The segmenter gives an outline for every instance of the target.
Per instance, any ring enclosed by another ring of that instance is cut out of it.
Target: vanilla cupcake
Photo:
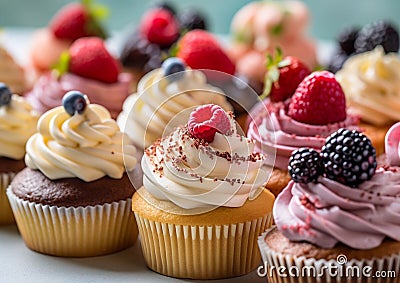
[[[33,250],[50,255],[79,257],[101,255],[121,250],[132,245],[137,237],[137,229],[131,209],[131,197],[135,190],[125,172],[124,161],[127,171],[133,170],[136,164],[135,149],[120,131],[118,126],[104,107],[96,104],[87,104],[87,98],[79,92],[69,92],[63,98],[63,107],[57,107],[43,114],[38,123],[38,132],[31,137],[27,143],[25,159],[27,168],[18,173],[9,187],[7,194],[21,235],[27,246]]]
[[[384,152],[384,141],[385,135],[390,126],[400,120],[400,104],[399,100],[400,94],[400,57],[395,53],[390,53],[386,54],[381,46],[377,46],[374,50],[353,56],[348,59],[341,70],[335,74],[344,91],[349,105],[361,118],[362,123],[360,127],[365,128],[367,134],[371,139],[379,154]]]
[[[182,120],[187,120],[189,113],[185,113],[186,110],[203,104],[212,103],[216,104],[227,110],[232,110],[231,106],[224,95],[221,90],[208,84],[206,76],[201,71],[189,69],[179,58],[170,58],[164,62],[162,68],[154,70],[147,74],[139,81],[137,93],[128,97],[124,103],[122,112],[117,119],[118,123],[123,130],[135,143],[139,147],[143,149],[149,146],[164,134],[170,133],[176,125],[180,125]],[[178,114],[182,114],[178,121],[175,119]]]
[[[187,125],[176,128],[170,135],[158,140],[146,150],[141,164],[144,174],[144,185],[133,197],[132,207],[138,224],[144,257],[149,268],[164,275],[181,278],[204,279],[224,278],[243,275],[258,267],[260,260],[256,240],[263,230],[271,225],[271,212],[274,196],[263,187],[270,173],[263,165],[264,156],[253,152],[254,144],[245,137],[237,134],[234,118],[217,105],[209,104],[197,108],[191,114]]]
[[[16,94],[12,94],[9,88],[4,84],[0,82],[0,224],[9,224],[14,222],[14,218],[6,194],[6,190],[9,184],[16,174],[25,167],[24,158],[26,141],[36,132],[36,123],[39,117],[38,113],[34,111],[24,98]]]
[[[376,271],[390,271],[400,273],[400,175],[399,167],[377,167],[375,150],[368,138],[359,132],[342,129],[328,137],[320,155],[311,149],[305,148],[294,153],[289,164],[292,180],[277,198],[273,210],[276,226],[265,232],[259,239],[259,246],[267,269],[265,273],[269,280],[283,282],[325,282],[329,279],[334,282],[354,282],[355,277],[354,272],[358,270],[357,282],[381,282],[374,276]],[[294,278],[282,278],[277,271],[277,270],[299,270],[300,274]],[[315,272],[314,278],[301,273],[306,270]]]

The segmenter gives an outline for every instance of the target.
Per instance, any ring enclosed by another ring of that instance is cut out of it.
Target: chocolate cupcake
[[[10,185],[7,192],[16,221],[22,237],[28,247],[36,251],[51,255],[81,257],[108,254],[131,246],[137,239],[137,228],[131,209],[131,198],[135,190],[125,172],[124,161],[127,171],[133,170],[136,164],[136,149],[120,131],[118,126],[104,107],[96,104],[88,104],[86,96],[74,91],[66,94],[63,99],[63,107],[57,107],[47,112],[38,121],[38,132],[28,140],[25,160],[28,167],[18,174]]]

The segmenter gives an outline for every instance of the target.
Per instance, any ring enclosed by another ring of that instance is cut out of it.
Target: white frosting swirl
[[[95,104],[88,104],[83,114],[76,114],[72,116],[66,113],[63,107],[57,107],[43,114],[39,120],[38,125],[38,132],[30,138],[27,144],[27,153],[25,159],[27,166],[33,169],[38,169],[50,179],[77,177],[87,182],[93,181],[101,178],[107,175],[112,178],[122,178],[125,171],[124,162],[127,170],[130,171],[135,167],[137,161],[135,157],[136,150],[134,146],[130,144],[129,138],[121,132],[116,122],[112,119],[108,110],[102,106]]]
[[[144,186],[152,195],[161,200],[167,200],[184,209],[188,209],[188,213],[193,213],[192,209],[197,209],[196,213],[200,213],[199,208],[208,210],[219,206],[234,207],[241,207],[248,199],[252,199],[258,196],[267,180],[270,172],[263,165],[264,156],[258,153],[253,153],[254,143],[245,137],[237,134],[234,126],[234,122],[231,117],[232,132],[228,135],[216,134],[212,143],[203,143],[189,134],[187,127],[180,127],[168,136],[158,141],[146,150],[142,163],[142,167],[144,174]]]
[[[375,50],[357,55],[348,59],[342,69],[335,75],[341,85],[345,93],[348,104],[359,114],[364,121],[377,125],[389,124],[400,120],[400,57],[393,53],[385,54],[383,48],[378,46]]]
[[[225,110],[232,110],[231,104],[229,104],[221,90],[208,84],[205,75],[200,71],[187,69],[184,74],[184,78],[170,82],[164,76],[162,68],[151,71],[139,81],[137,93],[128,97],[124,103],[123,111],[119,116],[117,120],[122,130],[126,132],[135,143],[142,148],[148,147],[165,133],[170,133],[175,125],[168,125],[172,119],[181,112],[200,105],[212,103],[220,106]],[[190,113],[179,119],[187,120]]]
[[[5,105],[0,107],[0,156],[19,160],[23,159],[25,152],[25,146],[28,139],[36,132],[36,125],[39,115],[23,97],[14,94],[12,95],[10,105]]]

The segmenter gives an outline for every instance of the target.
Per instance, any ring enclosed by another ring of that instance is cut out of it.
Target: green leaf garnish
[[[283,58],[283,53],[280,47],[277,47],[275,56],[270,55],[272,54],[268,54],[266,55],[267,59],[267,63],[266,65],[267,71],[264,80],[264,90],[260,97],[262,100],[269,96],[270,93],[272,88],[273,83],[279,80],[279,74],[280,76],[279,68],[281,68],[291,63],[287,60],[282,60]]]
[[[68,72],[69,67],[70,55],[68,51],[64,51],[60,56],[59,60],[58,61],[52,68],[57,74],[57,78],[60,78],[63,74]]]
[[[104,39],[108,37],[108,35],[105,30],[101,24],[102,21],[106,19],[109,15],[109,10],[107,6],[96,3],[93,2],[95,1],[89,0],[81,0],[81,2],[85,7],[88,12],[89,18],[90,18],[86,27],[86,31],[90,34],[95,35],[99,37]]]

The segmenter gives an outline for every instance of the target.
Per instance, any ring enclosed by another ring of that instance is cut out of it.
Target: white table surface
[[[265,282],[267,279],[259,277],[255,271],[245,276],[230,279],[205,281],[195,280],[185,280],[175,279],[157,274],[146,267],[142,254],[139,240],[133,247],[120,252],[105,256],[86,258],[66,258],[44,255],[33,251],[27,248],[19,234],[16,225],[0,226],[0,283],[27,282],[39,282],[43,283],[50,282],[54,283],[59,282],[124,282],[156,282],[160,283],[167,282],[213,282],[220,283],[231,282],[235,283],[246,282]]]

